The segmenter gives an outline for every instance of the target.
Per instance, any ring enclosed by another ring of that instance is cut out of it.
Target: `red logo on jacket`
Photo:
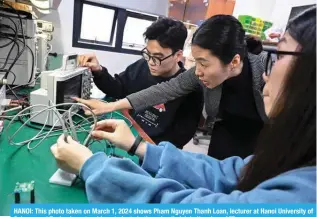
[[[166,110],[165,105],[164,104],[160,104],[152,107],[156,108],[155,109],[159,110],[159,112],[165,112]]]

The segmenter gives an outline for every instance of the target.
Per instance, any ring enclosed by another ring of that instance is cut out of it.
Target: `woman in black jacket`
[[[130,95],[125,98],[114,103],[108,104],[99,103],[92,101],[85,101],[84,103],[93,108],[95,112],[100,113],[126,108],[141,110],[150,106],[176,99],[197,90],[201,89],[204,94],[204,101],[207,114],[212,121],[212,136],[208,152],[209,155],[218,159],[223,159],[232,156],[236,156],[245,157],[253,153],[254,147],[254,140],[258,135],[263,126],[263,122],[267,119],[264,109],[262,94],[264,83],[262,76],[265,69],[266,54],[262,52],[258,55],[253,54],[248,52],[247,45],[245,39],[245,32],[240,22],[232,16],[228,15],[216,15],[206,20],[198,29],[195,33],[192,40],[192,55],[195,59],[196,63],[195,67],[166,82],[156,85],[144,90]]]

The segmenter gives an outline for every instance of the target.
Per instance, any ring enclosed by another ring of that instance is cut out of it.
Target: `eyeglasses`
[[[146,48],[144,48],[141,52],[142,55],[145,60],[149,62],[152,59],[153,64],[156,66],[160,66],[162,62],[175,54],[177,52],[174,52],[168,56],[166,56],[166,57],[162,59],[154,56],[152,56],[146,52]]]
[[[274,63],[278,60],[284,55],[289,55],[298,56],[304,54],[301,52],[297,52],[283,51],[271,50],[266,51],[268,52],[265,71],[266,76],[269,76],[271,74]]]

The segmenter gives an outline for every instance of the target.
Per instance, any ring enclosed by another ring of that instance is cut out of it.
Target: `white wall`
[[[275,6],[276,2],[281,0],[264,0],[266,1],[260,0],[236,0],[235,7],[233,13],[233,17],[234,15],[237,19],[239,15],[248,15],[260,18],[264,20],[270,21],[271,19],[272,12]]]
[[[168,0],[89,0],[91,1],[99,3],[103,3],[109,5],[111,5],[127,9],[150,13],[153,14],[167,16],[168,12],[168,7],[169,5]]]
[[[125,69],[129,65],[141,57],[137,55],[122,54],[120,53],[101,51],[97,51],[88,49],[84,49],[72,47],[73,16],[74,0],[62,0],[57,11],[54,11],[50,14],[40,18],[46,20],[53,22],[55,28],[54,33],[54,38],[51,42],[53,46],[53,52],[62,53],[75,53],[79,54],[95,52],[98,58],[102,65],[106,66],[111,74],[119,73]],[[158,15],[162,15],[166,16],[168,9],[168,0],[99,0],[93,0],[96,2],[114,5],[119,7],[131,9],[154,14]],[[105,23],[99,22],[100,26]],[[93,25],[97,25],[97,23]]]
[[[308,5],[312,4],[316,4],[316,0],[277,0],[276,3],[276,4],[272,13],[272,21],[274,25],[282,26],[285,28],[287,24],[292,7]]]
[[[266,1],[260,0],[236,0],[235,9],[234,7],[233,15],[238,18],[239,15],[249,15],[273,22],[274,25],[281,26],[286,26],[288,21],[291,10],[292,7],[301,6],[305,5],[316,4],[316,0],[264,0]]]

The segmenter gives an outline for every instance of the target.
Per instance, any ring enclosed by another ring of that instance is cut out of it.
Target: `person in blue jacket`
[[[66,171],[76,173],[85,181],[87,195],[89,202],[94,203],[316,203],[316,18],[316,7],[306,11],[290,21],[285,33],[278,44],[277,49],[268,51],[267,58],[266,71],[263,76],[266,83],[263,91],[265,111],[269,118],[268,122],[261,133],[254,155],[244,159],[237,157],[231,157],[224,160],[218,160],[203,154],[194,154],[177,149],[174,145],[168,142],[161,142],[158,146],[137,141],[124,121],[116,120],[106,120],[99,122],[93,134],[95,138],[109,140],[120,148],[136,154],[142,162],[141,167],[128,159],[110,158],[103,153],[93,153],[87,148],[68,137],[65,143],[63,135],[58,139],[57,144],[50,148],[60,168]]]

